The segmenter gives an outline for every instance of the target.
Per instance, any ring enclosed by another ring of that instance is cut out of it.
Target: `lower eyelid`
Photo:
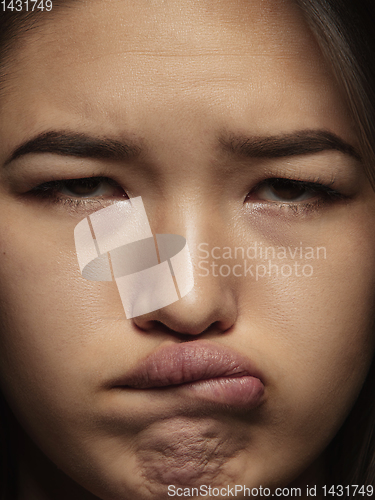
[[[326,205],[330,205],[328,201],[321,198],[317,198],[304,202],[293,203],[281,202],[268,202],[256,201],[247,204],[246,210],[247,212],[261,214],[278,217],[284,217],[289,220],[292,217],[307,217],[311,215],[319,215]]]

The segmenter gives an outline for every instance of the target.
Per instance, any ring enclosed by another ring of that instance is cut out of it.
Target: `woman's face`
[[[39,17],[42,24],[26,35],[14,49],[0,106],[1,217],[0,224],[1,337],[0,354],[2,388],[13,410],[33,441],[61,470],[101,499],[167,498],[168,485],[189,487],[238,485],[272,487],[287,485],[313,470],[322,470],[322,454],[352,407],[367,374],[375,344],[372,336],[375,273],[374,196],[354,151],[359,141],[341,92],[299,12],[292,2],[233,0],[113,1],[80,2]],[[187,238],[194,272],[194,289],[179,301],[143,316],[126,319],[115,282],[86,281],[80,274],[74,242],[74,227],[90,213],[127,197],[142,197],[153,233],[175,233]],[[136,370],[168,356],[179,358],[183,353],[210,358],[213,364],[240,359],[257,376],[244,384],[245,404],[224,385],[233,383],[234,393],[242,387],[225,372],[221,381],[170,387],[114,387],[114,381],[128,380]],[[92,190],[68,183],[38,193],[34,188],[52,180],[109,177]],[[104,154],[94,143],[103,139],[124,143],[123,154]],[[13,155],[21,145],[49,131],[55,140],[37,141]],[[276,182],[274,178],[288,178],[297,182]]]

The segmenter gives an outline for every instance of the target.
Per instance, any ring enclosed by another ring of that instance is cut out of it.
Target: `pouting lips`
[[[180,386],[186,391],[201,398],[220,403],[238,406],[254,407],[259,404],[264,392],[264,387],[261,375],[248,358],[227,347],[211,342],[199,340],[180,344],[174,344],[159,348],[140,362],[135,369],[115,381],[112,386],[142,390]]]

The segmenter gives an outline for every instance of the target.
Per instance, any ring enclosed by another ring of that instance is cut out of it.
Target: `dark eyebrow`
[[[5,163],[7,165],[14,160],[28,154],[47,153],[85,158],[121,160],[133,158],[140,155],[141,147],[132,144],[108,138],[98,138],[80,133],[75,133],[60,131],[49,131],[41,134],[18,146]]]
[[[305,130],[294,133],[285,134],[278,136],[268,136],[262,137],[258,136],[250,137],[237,137],[221,138],[220,143],[225,150],[240,157],[265,158],[274,158],[287,157],[317,153],[329,150],[336,150],[360,160],[361,157],[354,147],[333,133],[323,130]]]
[[[241,157],[266,158],[276,158],[316,153],[328,150],[336,150],[360,160],[361,158],[355,148],[334,134],[327,131],[313,130],[308,130],[277,136],[231,137],[227,138],[221,137],[220,142],[223,148],[229,152]],[[50,131],[39,135],[17,147],[6,162],[5,166],[16,159],[27,154],[46,153],[86,158],[121,160],[134,158],[140,155],[142,149],[137,145],[108,138],[97,138],[85,134],[60,131]]]

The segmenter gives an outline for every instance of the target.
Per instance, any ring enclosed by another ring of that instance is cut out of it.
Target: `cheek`
[[[296,258],[276,259],[271,263],[279,266],[288,265],[292,269],[295,262],[301,264],[298,277],[294,271],[290,277],[276,276],[263,278],[243,286],[243,299],[240,310],[243,319],[249,326],[240,337],[240,346],[247,346],[258,353],[263,362],[263,371],[268,375],[267,386],[270,400],[279,420],[278,429],[289,429],[285,445],[287,449],[310,443],[313,448],[328,442],[335,434],[354,403],[364,381],[374,352],[375,286],[375,238],[371,232],[368,213],[353,210],[353,214],[340,221],[327,219],[326,224],[310,224],[286,227],[281,232],[281,224],[274,232],[268,227],[257,226],[257,241],[263,241],[265,246],[283,246],[297,252]],[[314,258],[306,259],[304,249],[301,260],[299,253],[302,241],[302,248],[312,247]],[[306,264],[312,265],[313,273],[309,278],[302,275],[302,266]],[[323,248],[318,259],[317,248]],[[259,259],[259,264],[269,264]]]
[[[375,316],[375,237],[371,230],[372,213],[359,206],[354,206],[351,213],[346,209],[332,216],[325,214],[309,221],[292,222],[278,218],[272,221],[266,217],[259,217],[253,227],[252,241],[261,242],[262,254],[258,251],[256,259],[247,263],[254,264],[254,275],[259,264],[258,277],[241,281],[242,300],[240,310],[242,316],[263,333],[258,338],[261,343],[269,342],[271,348],[274,343],[288,350],[289,354],[312,356],[345,355],[345,345],[350,353],[366,350],[375,343],[372,332]]]
[[[9,392],[9,397],[24,400],[29,397],[56,401],[60,398],[62,406],[70,391],[77,396],[84,372],[87,368],[95,366],[95,361],[101,358],[100,346],[108,336],[108,330],[102,326],[111,320],[125,317],[115,282],[90,282],[83,279],[78,266],[73,234],[76,220],[57,225],[20,217],[14,217],[7,224],[8,229],[1,228],[2,233],[0,248],[2,259],[0,270],[0,307],[1,335],[0,340],[1,376],[5,392]],[[30,392],[30,397],[25,394],[26,386]]]

